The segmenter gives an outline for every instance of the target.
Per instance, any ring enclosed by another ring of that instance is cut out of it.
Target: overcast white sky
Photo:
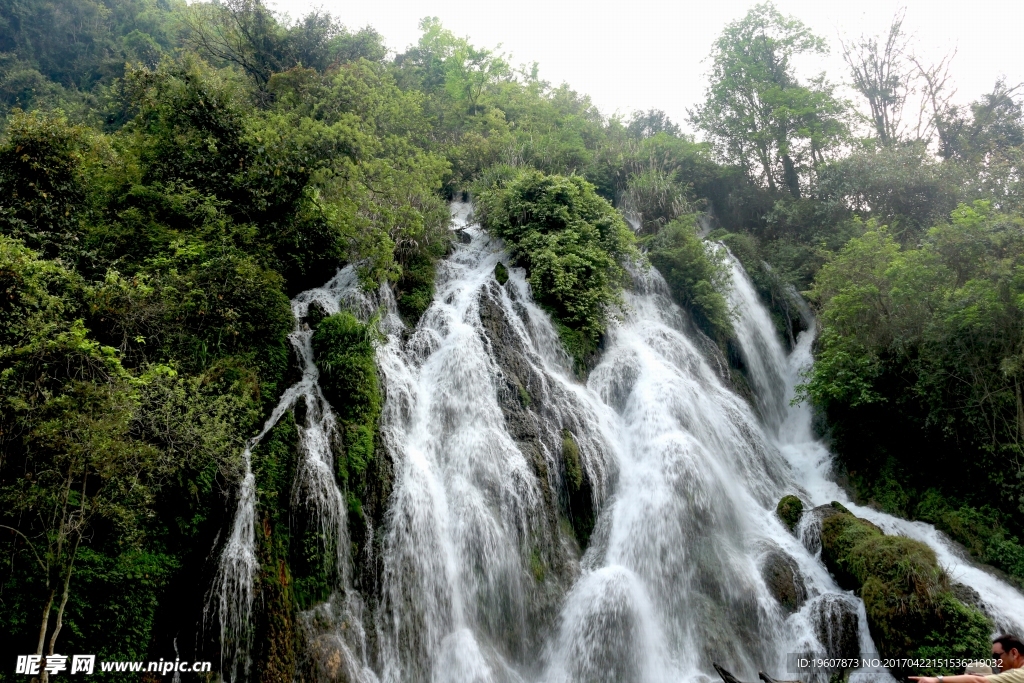
[[[639,0],[615,3],[566,0],[515,0],[499,3],[464,0],[269,0],[272,6],[297,18],[316,6],[327,10],[353,30],[369,24],[383,34],[390,48],[400,52],[419,39],[418,22],[424,16],[436,16],[457,35],[469,37],[475,46],[493,48],[500,43],[515,64],[539,62],[541,78],[556,84],[566,82],[577,91],[588,94],[605,115],[655,107],[666,111],[676,121],[684,124],[688,109],[703,100],[707,56],[715,39],[726,24],[743,16],[754,0],[706,0],[702,2]],[[840,2],[805,0],[775,0],[779,10],[797,17],[830,42],[833,53],[814,68],[826,71],[833,82],[846,82],[846,71],[838,51],[837,34],[883,33],[897,8],[907,7],[904,28],[915,35],[918,54],[933,62],[953,48],[959,49],[951,70],[958,90],[957,101],[968,102],[991,89],[997,77],[1004,76],[1011,85],[1024,81],[1024,0],[852,0]]]

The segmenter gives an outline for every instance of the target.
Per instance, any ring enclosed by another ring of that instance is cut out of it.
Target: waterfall
[[[493,276],[498,262],[509,265],[504,247],[473,223],[469,205],[455,204],[452,216],[460,238],[451,256],[439,264],[434,301],[413,330],[403,325],[389,289],[362,294],[352,268],[292,301],[297,324],[291,340],[304,367],[303,379],[287,391],[254,445],[301,396],[307,404],[293,504],[315,511],[324,532],[335,531],[339,581],[332,599],[302,615],[306,642],[324,662],[322,679],[392,683],[709,683],[715,661],[747,681],[761,670],[788,680],[787,653],[815,651],[836,656],[875,652],[861,601],[837,586],[818,558],[809,514],[795,536],[773,514],[779,498],[794,493],[815,506],[837,500],[884,529],[928,542],[954,579],[973,588],[1001,628],[1022,630],[1024,595],[965,560],[934,528],[854,505],[830,477],[831,455],[812,433],[810,407],[789,404],[810,361],[813,330],[803,332],[787,356],[763,304],[738,262],[731,261],[737,339],[756,399],[753,407],[733,392],[696,343],[687,315],[673,303],[663,278],[652,268],[632,271],[633,284],[607,332],[600,360],[584,385],[576,378],[548,314],[535,305],[523,269],[509,267],[504,286]],[[303,319],[314,301],[329,314],[346,307],[365,319],[379,310],[383,340],[376,353],[385,400],[379,429],[394,471],[392,494],[372,547],[380,578],[369,606],[351,588],[344,509],[331,472],[332,411],[320,392]],[[254,493],[247,449],[236,517],[214,588],[229,672],[243,665],[254,572]],[[856,673],[859,682],[893,683],[883,669]],[[804,680],[825,683],[828,674],[800,674]]]
[[[204,609],[204,622],[215,614],[219,625],[222,676],[229,681],[243,680],[249,676],[251,665],[250,650],[252,646],[254,585],[258,566],[256,555],[256,483],[252,465],[252,451],[288,411],[302,400],[306,411],[304,424],[298,426],[298,462],[292,490],[292,509],[306,512],[318,526],[326,546],[323,551],[334,558],[336,593],[346,607],[346,613],[360,609],[355,592],[350,589],[351,565],[344,498],[335,480],[331,446],[335,428],[334,415],[318,384],[319,373],[314,362],[312,347],[312,330],[303,322],[314,302],[328,315],[339,311],[342,306],[364,310],[371,306],[360,293],[355,269],[350,267],[341,271],[324,286],[301,293],[290,302],[296,326],[288,336],[302,372],[301,378],[284,392],[259,433],[248,441],[242,455],[243,474],[239,489],[237,507],[229,538],[222,552],[217,572]],[[355,657],[348,641],[339,644],[351,667],[360,673],[365,666],[365,656]],[[358,636],[354,650],[362,650]]]
[[[994,620],[998,631],[1024,633],[1024,596],[1016,589],[974,564],[966,553],[930,524],[905,520],[868,507],[853,503],[847,493],[831,478],[832,456],[824,445],[813,434],[811,409],[806,403],[790,406],[789,401],[795,394],[795,389],[813,362],[813,329],[800,334],[795,348],[787,358],[772,327],[758,327],[760,338],[752,347],[765,354],[762,363],[775,367],[784,380],[785,419],[778,432],[776,444],[793,471],[794,481],[798,483],[805,499],[813,505],[821,505],[833,501],[839,501],[856,515],[871,521],[888,534],[901,535],[924,542],[934,550],[938,560],[953,580],[975,590],[985,612]],[[743,319],[764,308],[745,273],[734,270],[733,301]]]
[[[381,431],[395,464],[396,481],[385,528],[381,603],[375,618],[383,681],[549,681],[706,681],[714,660],[750,679],[761,669],[783,674],[786,652],[827,651],[828,640],[852,639],[855,648],[873,652],[861,603],[838,588],[814,555],[772,514],[780,496],[802,489],[777,442],[788,411],[785,355],[778,365],[771,341],[757,334],[771,323],[762,306],[745,311],[742,342],[765,413],[775,416],[767,428],[752,408],[726,387],[688,335],[689,323],[655,270],[637,271],[619,319],[610,326],[601,360],[584,387],[574,378],[549,317],[533,304],[524,271],[512,267],[504,287],[494,279],[495,264],[508,259],[502,247],[470,222],[463,204],[455,216],[464,241],[440,269],[435,300],[413,332],[392,327],[378,355],[387,397]],[[585,551],[566,518],[568,479],[563,447],[566,433],[576,442],[592,505],[600,511]],[[804,599],[794,613],[786,614],[765,585],[765,567],[776,560],[788,565]]]

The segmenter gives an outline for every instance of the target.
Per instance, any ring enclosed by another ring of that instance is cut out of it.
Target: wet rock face
[[[822,595],[813,607],[812,620],[818,639],[824,647],[824,653],[827,658],[855,658],[859,656],[859,619],[856,608],[851,600],[835,594]]]
[[[803,577],[795,561],[781,550],[772,550],[767,554],[762,565],[761,573],[769,590],[787,613],[795,612],[803,605],[807,598],[807,593]]]
[[[972,588],[962,583],[952,582],[951,587],[953,595],[964,604],[978,609],[984,611],[984,606],[978,592]]]

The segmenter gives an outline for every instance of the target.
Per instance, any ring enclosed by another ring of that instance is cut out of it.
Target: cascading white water
[[[441,265],[435,299],[407,343],[394,327],[379,355],[387,398],[381,429],[394,462],[395,482],[387,520],[381,609],[378,616],[383,676],[385,681],[513,681],[536,664],[539,638],[576,570],[572,543],[554,518],[552,492],[562,490],[561,448],[568,432],[587,456],[583,462],[596,504],[602,502],[612,472],[606,409],[567,375],[567,359],[546,317],[530,302],[522,273],[513,272],[507,286],[499,287],[492,273],[503,251],[476,227],[465,225],[466,206],[456,218],[472,240]],[[511,426],[501,404],[517,406],[520,423]],[[508,363],[518,366],[513,379]]]
[[[325,285],[300,294],[290,302],[296,328],[288,335],[302,371],[301,379],[287,389],[257,435],[248,441],[242,456],[243,471],[231,533],[222,553],[204,613],[204,622],[215,611],[219,623],[222,677],[234,681],[248,677],[251,665],[254,582],[258,566],[256,555],[256,483],[252,465],[252,451],[288,411],[302,399],[306,409],[305,423],[298,426],[299,454],[292,499],[292,509],[303,509],[318,525],[325,544],[324,552],[333,555],[336,574],[335,584],[343,594],[349,585],[351,571],[344,498],[335,481],[331,443],[335,427],[334,416],[318,385],[319,374],[313,359],[312,332],[303,322],[311,303],[317,301],[327,314],[336,313],[348,293],[357,292],[355,269],[347,268]]]
[[[901,535],[924,542],[934,550],[941,565],[945,568],[952,579],[977,591],[985,611],[994,621],[998,630],[1020,633],[1024,631],[1024,595],[1003,581],[975,565],[964,552],[929,524],[904,520],[871,508],[854,504],[844,490],[831,478],[832,456],[824,445],[813,434],[811,408],[805,403],[788,405],[805,373],[812,365],[813,332],[805,331],[798,338],[796,347],[787,357],[769,322],[767,326],[757,327],[759,339],[752,347],[765,354],[762,363],[774,367],[784,380],[785,419],[779,430],[775,443],[792,468],[794,480],[800,486],[805,501],[817,506],[838,500],[855,514],[877,524],[885,533]],[[764,308],[746,274],[734,267],[734,283],[732,301],[742,319],[754,316]]]
[[[836,485],[826,488],[829,457],[811,433],[809,408],[789,405],[813,335],[805,333],[796,352],[786,358],[767,313],[737,263],[731,302],[738,312],[737,332],[758,402],[758,414],[726,387],[687,334],[687,323],[657,272],[636,273],[621,320],[611,326],[601,360],[584,388],[573,379],[548,316],[532,304],[523,272],[511,268],[508,284],[498,287],[492,271],[505,252],[476,227],[466,225],[469,238],[443,266],[434,302],[407,343],[394,327],[379,355],[388,397],[382,431],[395,461],[396,484],[387,521],[382,604],[376,618],[384,681],[706,681],[714,660],[750,679],[761,669],[787,678],[785,655],[792,652],[874,651],[861,602],[838,588],[814,554],[778,522],[773,510],[781,495],[797,493],[814,504],[849,500]],[[551,514],[544,490],[565,490],[558,436],[567,430],[575,436],[601,514],[584,557],[575,565],[576,549],[567,526],[542,523]],[[781,556],[794,567],[807,600],[789,615],[769,593],[763,574],[768,561]],[[533,421],[534,443],[524,443],[514,395],[509,399],[509,374],[529,378],[527,417]],[[991,601],[995,590],[1020,595],[991,577],[968,575],[966,568],[958,577]],[[549,564],[565,563],[559,575],[540,578],[531,570],[539,553]],[[891,682],[886,671],[867,672],[859,677]],[[886,519],[882,526],[903,531],[906,523]],[[542,454],[542,467],[527,455],[532,446]],[[858,513],[878,521],[881,514],[854,507]],[[1005,625],[1016,623],[1004,609]]]
[[[533,303],[523,271],[511,267],[504,287],[494,279],[495,264],[508,261],[501,244],[470,223],[468,205],[455,205],[462,243],[440,266],[434,301],[414,330],[405,329],[387,288],[372,297],[361,294],[351,268],[292,302],[298,322],[314,300],[328,313],[350,307],[364,319],[380,308],[386,341],[377,350],[386,400],[380,430],[394,468],[394,485],[381,534],[379,601],[371,612],[373,648],[367,647],[358,595],[348,587],[344,516],[333,478],[329,445],[333,417],[317,386],[307,331],[297,328],[292,338],[305,370],[253,445],[301,394],[309,407],[302,435],[304,466],[297,484],[326,531],[336,528],[341,591],[303,617],[310,646],[325,651],[323,680],[453,683],[709,682],[714,660],[748,681],[760,670],[788,679],[787,652],[874,653],[862,602],[838,588],[811,549],[782,526],[773,511],[781,495],[796,493],[815,506],[835,499],[888,530],[927,541],[957,580],[974,588],[1001,627],[1021,629],[1024,596],[965,561],[933,529],[855,506],[829,477],[831,456],[812,434],[810,408],[789,403],[801,373],[811,362],[812,333],[804,332],[788,358],[747,276],[735,262],[730,302],[738,314],[737,335],[757,400],[756,411],[729,389],[696,345],[687,320],[655,270],[637,272],[619,320],[610,326],[601,359],[584,386],[574,376],[549,317]],[[217,576],[223,643],[244,643],[254,569],[251,472],[246,471],[233,530]],[[769,590],[765,576],[781,568],[792,583],[797,604],[784,609]],[[589,528],[573,515],[582,494],[600,513],[583,555],[578,544]],[[577,448],[584,487],[571,488],[570,455]],[[886,671],[859,673],[860,681],[892,682]]]

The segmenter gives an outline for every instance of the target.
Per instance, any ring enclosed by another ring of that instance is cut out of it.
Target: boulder
[[[779,549],[775,549],[768,552],[763,561],[761,569],[762,576],[769,590],[787,613],[795,612],[803,605],[807,598],[807,592],[802,575],[795,561],[788,555]]]
[[[852,599],[845,596],[834,594],[824,594],[813,604],[811,620],[817,637],[823,647],[826,658],[844,658],[851,659],[859,656],[859,619],[856,607]]]

